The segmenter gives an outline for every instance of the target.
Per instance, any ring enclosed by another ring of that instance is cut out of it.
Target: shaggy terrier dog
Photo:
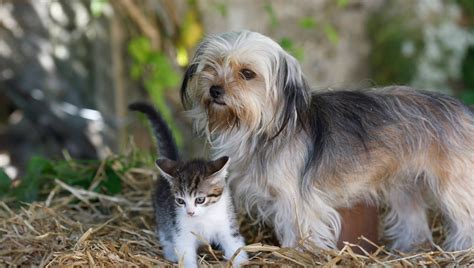
[[[296,246],[299,241],[312,242],[324,248],[335,248],[341,229],[340,215],[335,209],[350,207],[358,202],[386,203],[390,209],[385,218],[385,235],[393,241],[392,247],[401,250],[410,250],[420,244],[433,241],[427,219],[427,203],[438,206],[447,220],[446,250],[465,249],[474,246],[474,111],[454,98],[436,92],[418,91],[400,86],[352,91],[323,91],[311,93],[298,62],[271,39],[258,33],[240,30],[209,37],[201,43],[185,74],[181,90],[182,100],[194,120],[196,130],[208,136],[215,158],[227,155],[233,159],[229,178],[236,202],[261,220],[271,223],[283,247]]]

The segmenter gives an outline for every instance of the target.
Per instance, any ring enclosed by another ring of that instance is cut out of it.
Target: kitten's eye
[[[242,69],[240,72],[241,76],[246,80],[250,80],[256,77],[256,73],[248,69]]]
[[[183,199],[179,198],[175,198],[175,202],[179,205],[181,206],[185,205],[185,201]]]
[[[199,197],[195,199],[195,203],[198,204],[203,204],[205,201],[205,197]]]

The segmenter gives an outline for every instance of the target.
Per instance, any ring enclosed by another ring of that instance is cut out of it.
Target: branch
[[[141,11],[139,7],[137,6],[133,0],[120,0],[112,2],[119,3],[128,14],[130,17],[145,35],[150,38],[151,42],[153,48],[159,48],[161,44],[161,40],[159,31],[153,26],[153,24],[148,21],[145,16]]]

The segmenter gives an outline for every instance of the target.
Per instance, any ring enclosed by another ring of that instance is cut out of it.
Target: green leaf
[[[292,54],[297,60],[302,61],[304,58],[304,49],[302,48],[295,48],[292,53]]]
[[[470,105],[474,104],[474,90],[470,91],[468,90],[462,93],[460,97],[462,101],[469,105]]]
[[[264,5],[264,9],[268,15],[270,19],[270,25],[272,28],[276,28],[278,25],[279,24],[278,21],[276,14],[272,5],[270,1],[266,1]]]
[[[214,3],[212,6],[219,12],[222,17],[226,17],[228,14],[228,9],[226,4],[224,3]]]
[[[8,175],[4,172],[3,168],[1,169],[0,170],[0,197],[5,195],[5,194],[9,192],[11,185],[11,180]]]
[[[177,72],[173,69],[172,65],[168,59],[165,55],[159,52],[155,52],[150,54],[149,63],[152,71],[149,79],[154,80],[151,84],[153,87],[159,84],[159,88],[165,87],[163,88],[175,87],[179,84],[180,78]],[[147,88],[147,90],[153,90],[153,88]]]
[[[474,89],[474,46],[470,46],[467,50],[461,64],[461,78],[463,82],[467,88]]]
[[[106,179],[102,181],[100,185],[101,187],[106,189],[107,193],[112,194],[117,194],[121,192],[122,190],[122,186],[120,176],[109,166],[105,168]]]
[[[326,24],[323,29],[325,33],[327,38],[328,38],[331,43],[335,45],[339,43],[339,35],[335,28],[331,25],[330,24]]]
[[[347,6],[349,2],[349,0],[337,0],[337,3],[338,7],[343,8]]]
[[[463,23],[465,23],[464,19],[465,20],[468,20],[467,21],[471,27],[473,26],[474,22],[474,1],[470,0],[456,0],[457,3],[461,9],[463,14],[465,14],[463,17]]]
[[[31,158],[27,165],[26,171],[26,175],[22,178],[19,187],[15,188],[14,193],[15,197],[19,200],[27,202],[32,202],[38,200],[40,188],[47,179],[46,174],[51,174],[55,172],[49,160],[38,156],[36,156]]]
[[[300,48],[296,47],[291,39],[287,37],[283,37],[280,41],[279,43],[283,49],[290,53],[291,54],[297,59],[300,61],[303,60],[304,56],[304,52],[303,48]]]
[[[154,50],[151,48],[150,43],[146,38],[141,37],[139,38],[134,38],[129,45],[129,51],[134,61],[130,71],[132,78],[137,79],[141,78],[145,87],[153,102],[170,127],[176,140],[176,142],[180,147],[182,141],[180,132],[174,123],[170,110],[165,101],[165,90],[172,88],[176,88],[179,84],[181,79],[180,75],[175,69],[171,61],[162,51]],[[197,14],[187,14],[191,16],[189,27],[201,27],[195,22]],[[196,35],[195,38],[200,38],[200,35]],[[189,38],[189,42],[193,41]]]
[[[423,37],[423,33],[422,26],[416,23],[416,11],[412,10],[398,10],[396,2],[389,1],[385,12],[378,12],[373,14],[368,18],[367,25],[368,38],[372,48],[368,58],[369,64],[371,71],[370,77],[373,79],[375,84],[379,86],[398,84],[408,84],[412,83],[414,78],[417,74],[419,65],[418,61],[424,50],[425,41]],[[403,46],[408,42],[412,43],[414,49],[408,58],[403,52]]]
[[[151,51],[151,42],[145,37],[139,37],[132,39],[133,40],[129,43],[128,50],[129,52],[133,58],[137,63],[145,63],[149,57],[149,55]]]
[[[293,41],[287,37],[283,37],[280,41],[279,43],[284,50],[288,50],[287,51],[292,49],[293,47]]]
[[[88,188],[91,184],[99,164],[97,161],[91,163],[87,162],[82,162],[74,161],[76,162],[62,161],[56,161],[53,165],[55,172],[54,177],[59,179],[70,185],[76,186],[80,186],[84,188]]]
[[[137,80],[141,77],[143,73],[142,68],[142,66],[138,64],[132,64],[130,72],[132,78],[136,80]]]
[[[53,173],[54,169],[51,164],[50,160],[48,160],[42,157],[38,156],[33,156],[28,163],[27,168],[26,176],[22,179],[22,183],[33,183],[35,182],[46,173]]]
[[[311,29],[315,28],[317,24],[316,21],[313,17],[302,17],[298,22],[299,27],[303,28],[304,29]]]

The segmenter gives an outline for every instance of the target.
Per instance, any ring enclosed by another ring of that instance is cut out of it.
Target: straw
[[[25,205],[20,209],[14,209],[4,202],[0,202],[0,266],[36,266],[43,267],[76,266],[111,267],[136,266],[140,267],[161,266],[179,266],[164,259],[162,250],[154,232],[154,224],[150,190],[153,186],[154,171],[146,168],[134,168],[121,175],[124,187],[120,195],[111,196],[92,191],[93,187],[88,190],[71,186],[65,183],[59,178],[54,181],[55,185],[45,201]],[[465,266],[474,265],[474,249],[446,252],[437,247],[425,252],[402,253],[388,250],[386,246],[376,244],[364,237],[359,238],[376,248],[371,254],[355,244],[345,243],[342,250],[324,250],[314,246],[308,247],[308,243],[301,241],[301,246],[294,248],[280,248],[270,227],[257,224],[247,217],[240,216],[241,231],[245,237],[248,245],[235,252],[234,257],[241,251],[247,252],[251,258],[245,265],[254,267],[267,266],[300,267],[322,266],[326,267],[341,266],[364,266],[368,265],[383,266]],[[207,244],[200,251],[199,263],[211,267],[225,267],[231,264],[223,258],[223,253]],[[435,212],[431,226],[435,233],[434,241],[439,244],[444,239],[440,217]],[[100,182],[103,165],[100,166],[94,179],[94,185]],[[354,253],[357,248],[362,254]]]

